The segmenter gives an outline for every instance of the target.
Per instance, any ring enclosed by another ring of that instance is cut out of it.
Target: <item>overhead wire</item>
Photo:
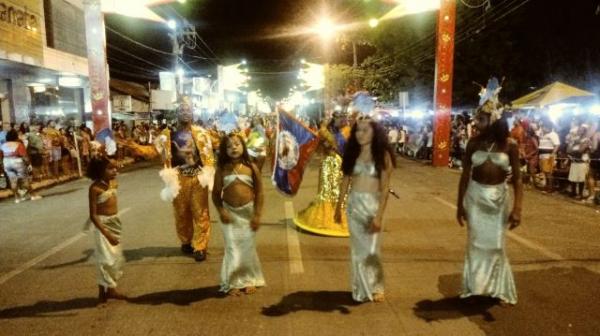
[[[161,54],[171,56],[175,55],[174,54],[174,53],[161,50],[151,47],[132,38],[127,36],[108,26],[106,26],[106,29],[111,32],[130,42],[134,43],[134,44],[152,51]]]
[[[497,5],[487,12],[483,14],[473,21],[466,25],[459,27],[458,31],[455,34],[455,45],[463,41],[472,35],[473,29],[477,27],[487,19],[491,19],[494,18],[494,14],[499,15],[499,11],[508,8],[520,0],[505,0]],[[435,55],[435,49],[433,50],[423,50],[422,52],[417,54],[414,58],[416,64],[420,64],[423,60]]]
[[[507,4],[510,0],[505,0],[493,7],[491,11],[483,14],[477,18],[475,22],[471,22],[466,25],[461,25],[460,30],[456,34],[457,36],[461,34],[471,27],[478,24],[484,19],[486,15],[494,11]],[[406,55],[411,51],[420,47],[423,48],[423,47],[427,48],[427,46],[420,46],[420,44],[427,40],[435,38],[436,32],[435,27],[432,32],[424,37],[410,44],[400,55]],[[460,22],[464,22],[472,18],[478,14],[469,14],[464,17],[460,18]],[[382,60],[391,58],[399,55],[388,55],[372,61],[373,62],[377,62]],[[429,52],[428,50],[424,52]]]
[[[162,66],[161,66],[146,60],[123,49],[113,45],[109,44],[107,45],[109,49],[113,49],[122,53],[129,56],[141,61],[158,68],[163,70],[168,71],[169,70]]]
[[[489,19],[493,22],[497,22],[511,13],[515,11],[524,5],[531,1],[532,0],[512,0],[514,1],[507,6],[509,6],[519,1],[521,1],[522,2],[512,8],[507,12],[501,13],[497,13],[498,15],[490,17]],[[471,36],[470,34],[462,34],[464,35],[455,40],[455,45],[457,45],[463,42]],[[432,53],[421,58],[417,63],[418,64],[419,64],[432,57],[433,55]]]

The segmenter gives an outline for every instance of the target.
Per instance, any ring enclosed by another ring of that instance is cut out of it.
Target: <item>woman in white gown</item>
[[[395,165],[394,151],[389,145],[386,132],[377,122],[368,117],[361,117],[352,128],[349,140],[346,146],[342,163],[343,178],[340,193],[335,212],[335,221],[339,223],[342,219],[343,203],[349,190],[346,209],[350,234],[351,254],[351,267],[352,273],[351,282],[353,299],[358,302],[372,301],[379,302],[384,301],[384,292],[383,271],[380,254],[382,221],[387,201],[391,174]]]
[[[464,266],[461,297],[486,296],[497,299],[502,303],[515,305],[518,299],[512,272],[505,250],[505,233],[507,228],[512,230],[520,224],[522,197],[522,182],[520,174],[519,151],[517,143],[509,139],[508,123],[496,103],[489,101],[478,110],[475,119],[478,135],[470,140],[467,146],[462,175],[460,180],[457,213],[458,223],[463,226],[466,219],[468,231],[468,240]],[[513,185],[514,197],[511,197],[507,181]]]

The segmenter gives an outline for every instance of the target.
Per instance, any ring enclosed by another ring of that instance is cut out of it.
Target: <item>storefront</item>
[[[77,124],[86,120],[86,111],[91,111],[87,73],[87,60],[78,50],[85,50],[85,41],[80,38],[69,38],[77,43],[67,45],[63,41],[67,40],[65,32],[60,30],[68,24],[82,25],[83,12],[66,0],[0,0],[0,117],[5,128],[11,123],[15,123],[54,120],[59,119]],[[61,12],[62,17],[55,14]],[[51,15],[45,16],[46,11]]]

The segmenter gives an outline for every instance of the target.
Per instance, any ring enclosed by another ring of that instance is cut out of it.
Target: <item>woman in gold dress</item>
[[[319,180],[317,197],[308,207],[298,213],[294,220],[295,225],[303,230],[320,235],[338,237],[349,237],[346,215],[344,210],[341,223],[336,223],[333,219],[338,200],[340,190],[339,189],[343,176],[341,168],[342,160],[340,153],[343,152],[343,142],[338,140],[331,130],[322,125],[319,131],[319,135],[321,139],[321,145],[325,153],[325,157],[322,161],[319,173]],[[340,136],[344,134],[343,130],[339,130]]]

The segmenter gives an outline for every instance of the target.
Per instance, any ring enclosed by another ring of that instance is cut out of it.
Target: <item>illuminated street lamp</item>
[[[340,28],[329,18],[323,18],[313,27],[312,32],[318,35],[325,41],[332,39],[335,34]]]

